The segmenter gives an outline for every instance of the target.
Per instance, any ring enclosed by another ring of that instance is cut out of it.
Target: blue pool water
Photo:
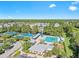
[[[22,36],[16,36],[15,38],[21,39],[25,37]]]
[[[31,37],[34,35],[30,33],[24,33],[20,35],[25,36]]]
[[[15,32],[6,32],[3,34],[14,35],[18,33]]]
[[[53,37],[48,36],[44,38],[44,41],[47,42],[51,43],[54,42],[58,42],[58,37],[51,36]]]
[[[23,33],[20,35],[15,36],[15,38],[21,39],[25,37],[32,37],[34,35],[30,33]]]

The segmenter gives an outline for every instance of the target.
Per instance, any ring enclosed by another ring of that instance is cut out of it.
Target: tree
[[[61,49],[57,47],[55,47],[52,49],[52,53],[57,56],[60,57],[65,57],[66,56],[65,53],[64,49]]]
[[[35,34],[39,32],[39,27],[37,26],[33,26],[32,29],[32,33]]]
[[[43,56],[46,57],[51,57],[53,55],[51,51],[46,52]]]
[[[48,26],[44,27],[44,33],[48,35],[52,35],[54,30],[53,30],[52,26]]]
[[[23,43],[23,51],[27,53],[30,51],[28,50],[32,45],[32,43],[30,42],[27,42]]]
[[[52,50],[45,53],[44,56],[45,57],[51,57],[52,55],[56,55],[58,57],[65,57],[65,53],[64,49],[60,48],[59,48],[55,46]]]
[[[64,27],[64,31],[66,32],[66,36],[69,37],[73,36],[74,30],[76,28],[71,25],[67,25],[65,26]]]
[[[0,28],[0,33],[4,32],[3,31],[3,28]]]
[[[10,35],[6,35],[8,34],[2,36],[4,42],[5,41],[9,38],[12,36]]]
[[[4,53],[5,51],[0,45],[0,54]]]
[[[10,37],[9,42],[14,43],[18,40],[15,38],[11,38]]]
[[[59,27],[53,27],[55,31],[56,34],[54,35],[57,36],[63,37],[64,33],[63,27],[61,26]]]
[[[79,32],[77,32],[75,36],[71,38],[70,43],[71,41],[70,47],[73,51],[74,56],[73,54],[74,57],[79,57]]]
[[[6,41],[6,43],[5,41],[3,46],[1,46],[5,49],[8,49],[11,45],[11,43]]]
[[[24,32],[28,33],[31,32],[31,29],[29,25],[23,25],[21,29],[22,30],[20,31],[26,33]]]
[[[64,46],[64,50],[66,54],[65,53],[66,57],[70,57],[73,56],[73,52],[70,48],[69,45],[70,47],[70,41],[69,43],[70,38],[69,38],[65,36],[64,35],[64,40],[63,44]]]
[[[54,27],[50,25],[51,26],[46,26],[44,29],[44,33],[49,35],[56,36],[60,36],[61,37],[62,36],[63,38],[64,31],[62,26],[56,27]],[[49,29],[50,29],[50,30],[49,31]]]
[[[30,25],[27,25],[27,33],[31,32],[32,29],[31,29]]]
[[[4,34],[6,35],[1,36],[6,39],[6,38],[10,38],[11,36],[12,35]]]
[[[14,25],[9,27],[8,26],[7,31],[11,31],[20,32],[21,31],[21,27],[17,24],[12,24]]]
[[[77,45],[79,45],[79,32],[77,32],[74,39],[76,40],[74,40]]]
[[[26,41],[30,40],[30,37],[24,37],[23,40]]]

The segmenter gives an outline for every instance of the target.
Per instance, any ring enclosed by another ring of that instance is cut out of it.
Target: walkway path
[[[17,50],[21,48],[21,43],[19,42],[17,42],[15,43],[13,48],[7,51],[1,55],[0,54],[0,58],[9,58],[11,54],[12,54]]]

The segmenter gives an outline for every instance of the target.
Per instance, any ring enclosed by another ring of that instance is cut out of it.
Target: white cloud
[[[11,16],[7,16],[8,19],[14,18]]]
[[[49,5],[50,8],[52,8],[56,7],[56,4],[53,4]]]
[[[73,5],[79,4],[79,1],[74,1],[76,2],[72,2],[72,6]]]
[[[75,6],[69,6],[69,10],[74,11],[76,11],[78,8]]]

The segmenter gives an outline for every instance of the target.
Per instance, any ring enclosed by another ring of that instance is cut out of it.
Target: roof
[[[30,49],[29,47],[29,50],[35,52],[33,51],[37,52],[41,52],[42,53],[47,50],[51,47],[53,46],[48,47],[50,46],[49,45],[41,44],[37,44],[33,45]]]
[[[33,38],[35,39],[39,37],[40,35],[40,33],[36,34]]]

